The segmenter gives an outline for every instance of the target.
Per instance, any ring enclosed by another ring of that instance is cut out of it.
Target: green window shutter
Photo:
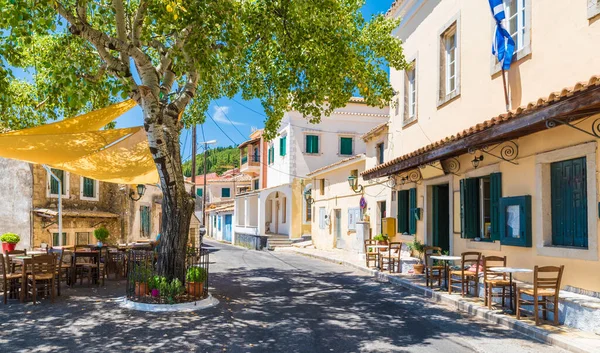
[[[408,218],[409,210],[409,192],[405,190],[401,190],[403,191],[398,191],[397,196],[397,201],[398,205],[397,209],[398,213],[397,218],[397,229],[399,234],[404,234],[409,232],[409,222]]]
[[[197,196],[198,196],[202,197],[203,195],[203,189],[199,188],[197,188],[196,191]]]
[[[221,197],[230,197],[230,188],[222,188],[221,193]]]
[[[479,224],[478,207],[478,183],[479,179],[475,178],[468,178],[460,181],[461,195],[460,194],[461,202],[461,238],[475,238],[479,236],[479,229],[478,222]]]
[[[64,176],[64,172],[61,170],[56,169],[52,168],[51,171],[61,180],[62,188],[62,194],[65,194],[65,188],[66,188]],[[59,192],[59,186],[58,182],[54,177],[50,176],[50,193],[53,194],[58,194]]]
[[[416,234],[417,228],[417,221],[416,217],[417,207],[417,197],[416,188],[413,188],[409,190],[409,212],[408,216],[409,222],[409,234],[413,235]]]
[[[319,141],[318,136],[314,135],[306,135],[306,153],[319,153]]]
[[[285,156],[286,154],[286,136],[285,136],[280,139],[280,156]]]
[[[52,245],[55,246],[64,245],[68,245],[67,242],[67,236],[65,232],[63,232],[62,235],[62,243],[59,243],[59,233],[53,233],[53,241]]]
[[[140,209],[141,232],[142,237],[149,237],[150,235],[150,207],[146,206],[141,206]]]
[[[340,154],[343,155],[353,155],[352,146],[353,139],[351,138],[345,137],[341,137],[340,140]]]
[[[96,196],[95,193],[95,180],[88,178],[84,177],[83,182],[83,196],[85,197],[92,198]]]
[[[496,240],[500,240],[500,206],[500,200],[502,197],[502,173],[494,173],[490,175],[490,208],[491,230],[491,239],[495,241]]]

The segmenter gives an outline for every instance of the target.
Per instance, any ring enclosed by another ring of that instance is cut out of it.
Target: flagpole
[[[506,109],[507,113],[510,109],[508,94],[508,89],[505,75],[505,71],[506,70],[502,69],[502,77],[503,81],[504,93]]]

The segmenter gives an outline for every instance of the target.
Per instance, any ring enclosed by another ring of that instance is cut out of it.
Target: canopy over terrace
[[[0,134],[0,157],[19,160],[37,164],[42,164],[101,181],[126,184],[157,184],[159,179],[158,173],[148,147],[146,136],[142,127],[105,130],[99,130],[135,106],[135,101],[128,100],[85,114],[42,126]]]

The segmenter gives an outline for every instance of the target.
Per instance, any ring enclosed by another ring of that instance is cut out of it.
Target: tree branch
[[[125,18],[125,12],[122,0],[112,0],[113,7],[115,11],[115,18],[117,37],[122,43],[127,43],[126,25]],[[128,60],[127,54],[122,50],[120,50],[120,60],[124,62]]]
[[[196,70],[195,65],[194,59],[184,51],[184,57],[189,71],[187,75],[187,81],[182,91],[176,99],[169,106],[170,109],[174,109],[178,115],[185,110],[186,107],[194,96],[195,96],[199,77],[198,71]]]
[[[102,64],[95,75],[85,74],[78,75],[88,81],[95,83],[99,81],[105,73],[107,70],[107,65],[106,63],[102,63]]]
[[[158,74],[163,75],[166,69],[171,65],[173,52],[176,50],[180,50],[183,46],[188,37],[191,33],[194,25],[189,25],[182,30],[182,31],[177,34],[175,42],[173,46],[168,49],[165,55],[161,55],[161,61],[157,68]]]
[[[134,46],[140,46],[140,40],[142,29],[143,24],[145,17],[148,4],[146,0],[140,0],[140,1],[134,20],[132,25],[131,36],[131,41]]]

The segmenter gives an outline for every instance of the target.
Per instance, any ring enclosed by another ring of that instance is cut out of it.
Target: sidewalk
[[[416,276],[409,274],[392,274],[367,268],[363,261],[359,260],[358,256],[341,250],[322,250],[311,248],[302,248],[290,247],[277,249],[277,251],[292,252],[324,261],[336,263],[347,266],[368,274],[380,280],[389,282],[403,287],[469,314],[483,318],[491,322],[511,328],[521,333],[539,340],[576,353],[590,352],[600,352],[600,335],[582,331],[562,325],[557,327],[550,325],[535,326],[534,322],[527,319],[517,321],[515,316],[502,313],[498,310],[489,310],[483,306],[483,302],[473,298],[463,298],[459,295],[452,295],[425,287],[425,276]]]

